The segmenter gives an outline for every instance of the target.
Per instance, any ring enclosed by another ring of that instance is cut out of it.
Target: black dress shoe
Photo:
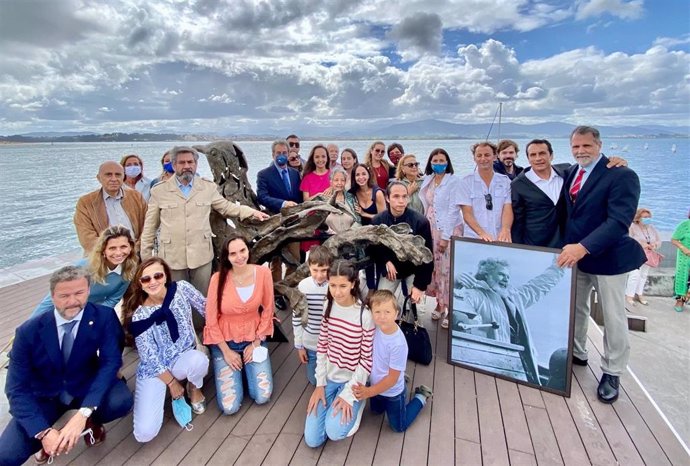
[[[609,404],[614,402],[617,400],[619,393],[619,377],[604,373],[602,377],[597,390],[597,394],[598,398],[601,402]]]
[[[579,366],[587,366],[588,364],[588,360],[586,359],[581,359],[575,356],[573,356],[572,359],[572,363]]]

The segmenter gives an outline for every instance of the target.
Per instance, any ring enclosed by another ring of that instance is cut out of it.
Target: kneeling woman
[[[74,265],[88,269],[91,274],[93,280],[89,291],[88,302],[114,308],[118,303],[125,293],[135,273],[138,261],[134,240],[130,232],[126,227],[119,225],[109,227],[100,234],[95,245],[88,258],[79,259]],[[47,294],[43,300],[32,313],[31,317],[53,311],[55,307],[50,294]]]
[[[138,442],[148,442],[157,435],[162,425],[166,387],[174,400],[184,396],[185,390],[180,381],[187,380],[187,391],[194,414],[202,414],[205,410],[205,400],[201,390],[209,363],[207,356],[196,348],[196,342],[192,319],[192,308],[203,316],[206,298],[187,281],[172,282],[170,267],[161,258],[153,257],[144,261],[138,269],[124,300],[125,324],[134,337],[140,360],[136,375],[133,434]]]
[[[242,378],[242,369],[246,373],[249,395],[257,405],[265,403],[270,399],[273,389],[272,371],[265,340],[273,334],[274,302],[273,282],[270,268],[249,264],[249,251],[247,241],[239,235],[231,235],[224,244],[220,252],[219,271],[211,277],[206,308],[206,325],[204,329],[204,344],[209,345],[212,353],[218,405],[224,414],[231,415],[238,411],[244,398]]]
[[[372,369],[372,345],[374,329],[372,315],[369,309],[362,304],[359,295],[358,270],[347,260],[336,260],[330,267],[326,307],[322,321],[317,346],[316,387],[309,401],[305,426],[305,443],[311,447],[317,447],[323,444],[327,438],[335,441],[356,434],[362,414],[364,402],[357,401],[352,389],[359,384],[365,385]]]

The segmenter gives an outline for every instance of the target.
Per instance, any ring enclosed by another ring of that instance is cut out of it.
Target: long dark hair
[[[219,268],[218,272],[219,276],[217,292],[217,300],[218,312],[221,310],[223,293],[229,274],[232,269],[232,265],[228,256],[229,243],[236,240],[242,240],[249,250],[249,245],[247,239],[243,236],[237,233],[232,233],[225,241],[220,251],[219,264]]]
[[[361,298],[359,288],[359,273],[351,261],[343,259],[337,259],[332,264],[329,270],[329,280],[337,276],[345,277],[349,282],[354,284],[350,294],[355,298],[355,302],[361,301]],[[327,292],[327,304],[324,315],[324,319],[329,320],[330,315],[334,300],[329,288]]]
[[[373,189],[376,184],[375,177],[372,173],[372,169],[368,165],[360,163],[356,163],[352,168],[351,175],[351,186],[350,191],[354,196],[361,188],[357,183],[355,178],[357,169],[360,167],[364,168],[367,172],[369,176],[367,183],[368,187]]]
[[[318,149],[322,149],[326,152],[327,162],[328,166],[328,150],[326,146],[322,144],[318,144],[313,146],[306,162],[303,169],[302,176],[303,177],[312,172],[315,171],[316,167],[314,160],[315,151]]]
[[[448,153],[445,149],[441,148],[437,148],[432,150],[428,158],[427,163],[425,169],[425,174],[429,175],[434,173],[431,166],[431,161],[434,156],[438,154],[442,154],[446,158],[447,164],[445,173],[453,174],[454,171],[450,157]]]
[[[158,257],[152,257],[142,262],[137,269],[123,298],[124,329],[128,329],[133,315],[137,308],[143,304],[149,295],[143,290],[140,279],[145,269],[154,264],[159,264],[163,267],[166,277],[165,283],[166,289],[172,281],[172,276],[170,267],[164,260]]]

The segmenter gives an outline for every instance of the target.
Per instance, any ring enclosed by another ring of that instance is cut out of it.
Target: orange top
[[[232,281],[227,279],[223,293],[222,309],[218,310],[217,293],[219,278],[219,272],[214,273],[211,278],[207,296],[206,311],[206,323],[203,333],[204,344],[217,344],[223,341],[245,342],[273,335],[274,299],[273,283],[270,268],[255,265],[255,280],[253,293],[247,302],[243,302],[240,298]],[[259,307],[263,307],[260,315]]]

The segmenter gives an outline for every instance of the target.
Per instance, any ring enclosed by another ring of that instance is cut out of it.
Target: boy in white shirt
[[[408,351],[407,343],[403,334],[396,322],[398,311],[397,301],[394,294],[388,290],[378,290],[372,294],[369,304],[376,327],[373,340],[373,363],[370,379],[370,386],[358,385],[353,388],[353,393],[360,401],[371,397],[371,409],[374,413],[379,414],[385,411],[387,415],[390,427],[397,432],[403,432],[410,426],[426,403],[427,399],[432,396],[432,390],[423,384],[415,388],[415,394],[411,401],[407,403],[406,391],[404,378]]]
[[[293,331],[294,345],[298,352],[298,356],[302,364],[306,364],[307,378],[310,384],[316,385],[316,379],[315,375],[317,355],[317,345],[328,285],[328,271],[332,262],[332,258],[328,249],[322,246],[316,246],[311,249],[307,260],[311,276],[302,280],[298,285],[298,290],[306,297],[308,304],[308,318],[307,325],[303,327],[301,323],[301,318],[293,314]]]

